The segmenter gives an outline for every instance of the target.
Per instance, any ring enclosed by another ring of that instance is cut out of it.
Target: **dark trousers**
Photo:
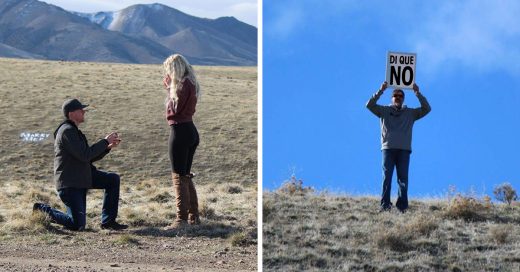
[[[199,134],[193,122],[188,122],[171,125],[171,132],[169,138],[169,154],[172,170],[173,172],[183,176],[190,174],[192,164],[194,155],[199,142]]]
[[[42,206],[42,211],[46,212],[54,222],[62,225],[71,230],[81,230],[85,228],[86,222],[86,197],[88,189],[72,188],[64,188],[57,191],[60,198],[66,206],[67,212],[65,213],[58,210],[54,209],[47,205]],[[118,212],[118,206],[120,186],[120,176],[114,173],[109,173],[97,170],[93,170],[92,173],[93,189],[104,189],[105,191],[103,201],[101,224],[105,224],[116,220]]]
[[[392,177],[394,168],[397,170],[397,181],[399,186],[398,195],[396,206],[399,210],[406,210],[408,207],[408,198],[407,194],[408,188],[408,176],[410,156],[411,151],[398,149],[382,149],[383,163],[382,167],[383,175],[382,196],[380,206],[384,209],[390,209],[392,205],[390,198]]]

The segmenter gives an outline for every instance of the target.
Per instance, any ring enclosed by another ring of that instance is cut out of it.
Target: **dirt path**
[[[257,262],[257,251],[256,246],[237,247],[231,246],[228,240],[224,238],[140,236],[133,235],[131,230],[127,232],[105,232],[97,231],[77,233],[70,232],[2,237],[0,251],[0,271],[255,271]]]

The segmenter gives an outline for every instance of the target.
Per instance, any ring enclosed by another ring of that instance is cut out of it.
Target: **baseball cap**
[[[68,113],[79,109],[84,109],[82,108],[88,107],[88,104],[85,105],[81,103],[78,99],[70,99],[66,101],[65,101],[62,107],[63,113],[66,116],[64,117],[68,117]]]

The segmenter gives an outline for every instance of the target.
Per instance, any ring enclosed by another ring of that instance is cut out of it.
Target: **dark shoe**
[[[391,210],[391,206],[386,206],[388,207],[381,207],[379,211],[381,213],[386,212],[390,212]]]
[[[128,225],[120,224],[115,221],[113,221],[108,223],[102,224],[101,225],[101,229],[117,230],[121,230],[129,228],[128,227]]]
[[[39,203],[34,203],[33,206],[32,211],[33,209],[33,212],[37,211],[41,211],[44,205],[45,204]]]
[[[85,230],[85,226],[64,226],[65,229],[72,231],[83,231]]]
[[[407,209],[398,209],[400,213],[401,212],[403,214],[407,213]]]

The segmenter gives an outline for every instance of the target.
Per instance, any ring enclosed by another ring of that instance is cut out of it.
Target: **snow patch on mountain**
[[[107,25],[103,27],[110,30],[111,30],[115,29],[115,25],[118,21],[119,22],[121,15],[122,12],[121,11],[117,11],[112,13],[112,19],[110,23]]]
[[[163,10],[164,6],[164,5],[156,3],[152,4],[146,4],[145,6],[149,7],[157,11],[159,11]]]
[[[71,12],[79,16],[86,18],[90,21],[101,26],[106,29],[107,29],[109,25],[113,22],[114,16],[114,12],[105,12],[89,13]]]

